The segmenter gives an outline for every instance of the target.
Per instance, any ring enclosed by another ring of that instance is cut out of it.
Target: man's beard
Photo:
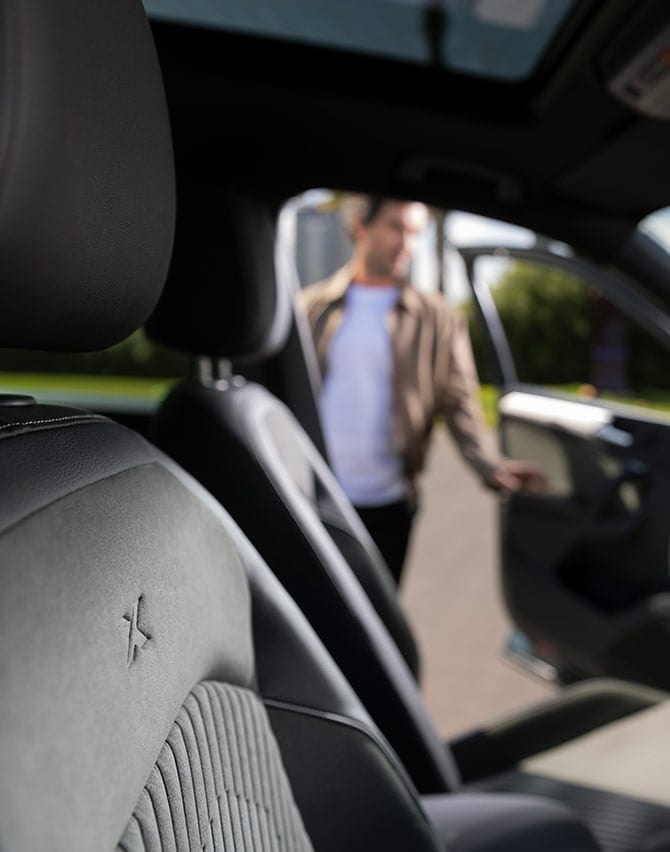
[[[376,277],[386,278],[395,283],[403,283],[407,278],[409,274],[410,264],[409,262],[396,263],[388,262],[381,258],[368,258],[367,266],[368,272]]]

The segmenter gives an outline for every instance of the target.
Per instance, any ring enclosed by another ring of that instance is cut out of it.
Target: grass
[[[117,402],[141,403],[152,407],[167,394],[176,379],[120,376],[24,373],[0,373],[0,392],[32,394],[45,401],[90,405],[105,403],[111,411]],[[656,388],[642,388],[637,396],[623,396],[605,392],[600,398],[670,413],[670,391]],[[483,385],[481,389],[481,400],[486,422],[495,429],[498,419],[496,407],[499,392],[494,385]],[[588,385],[574,384],[547,386],[549,390],[581,395],[587,398]]]
[[[481,400],[485,419],[488,425],[494,428],[497,426],[498,418],[497,410],[498,390],[494,385],[482,385],[481,390]]]
[[[149,415],[156,409],[157,405],[167,394],[175,379],[97,375],[19,373],[0,373],[0,392],[23,394],[33,396],[40,402],[59,405],[72,405],[105,413],[113,416],[122,412]]]
[[[174,379],[93,375],[18,373],[0,373],[0,389],[12,392],[38,393],[42,391],[66,395],[70,393],[97,396],[110,396],[146,399],[158,401],[163,398],[173,383]]]

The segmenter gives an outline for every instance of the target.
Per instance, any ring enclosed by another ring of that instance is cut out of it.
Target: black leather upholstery
[[[423,796],[422,803],[439,835],[448,841],[450,852],[491,852],[508,847],[516,852],[588,852],[598,848],[591,835],[575,818],[574,812],[568,807],[546,799],[517,795],[502,796],[476,793],[449,797],[441,796]]]
[[[317,850],[414,848],[416,833],[424,834],[426,813],[437,837],[450,852],[518,852],[541,848],[549,852],[595,852],[599,848],[586,828],[567,807],[528,796],[475,794],[427,796],[417,800],[406,772],[377,730],[341,673],[299,611],[238,529],[232,534],[250,581],[258,680],[292,785],[312,840]],[[347,812],[350,819],[335,832],[332,827],[333,813]],[[346,764],[348,772],[344,785],[340,774],[322,769]]]
[[[137,435],[106,420],[59,409],[42,411],[31,427],[2,432],[0,455],[7,499],[0,514],[3,559],[0,604],[0,751],[0,844],[8,850],[85,850],[114,847],[125,850],[158,848],[227,850],[242,840],[256,850],[310,848],[301,827],[303,819],[317,850],[439,850],[453,831],[447,818],[431,826],[404,771],[297,608],[218,504],[192,479]],[[274,732],[270,731],[255,693],[250,618],[259,661],[257,674]],[[23,464],[25,447],[53,485],[48,504],[33,469]],[[302,816],[297,813],[273,744],[275,735]],[[282,842],[264,841],[263,825],[289,832]],[[76,470],[57,488],[56,472],[67,465]],[[509,831],[496,852],[517,849]],[[236,799],[244,809],[258,800],[246,818],[236,816]],[[7,522],[3,511],[19,503],[23,508]],[[77,452],[85,430],[89,453]]]
[[[294,792],[316,850],[413,848],[419,837],[422,844],[436,842],[428,839],[426,818],[408,774],[313,631],[294,602],[263,563],[239,530],[234,538],[250,581],[258,686],[264,698]],[[332,821],[341,813],[348,815],[335,832]]]
[[[291,318],[290,300],[285,290],[274,286],[275,266],[273,262],[275,230],[274,211],[253,196],[228,189],[206,191],[188,187],[180,187],[173,258],[163,296],[147,324],[147,332],[158,341],[193,354],[233,359],[239,363],[250,362],[268,357],[284,342],[289,331]]]
[[[230,511],[309,619],[422,791],[438,792],[457,789],[460,783],[455,764],[434,730],[408,665],[415,653],[412,637],[396,601],[383,562],[369,558],[349,566],[330,537],[319,514],[323,511],[329,523],[341,525],[374,553],[374,547],[345,499],[327,467],[288,410],[261,387],[238,379],[235,384],[215,383],[209,388],[195,381],[178,384],[161,408],[153,435],[159,446],[193,473]],[[398,650],[405,648],[405,660]]]
[[[376,815],[352,801],[345,830],[337,833],[342,813],[332,814],[328,833],[341,848],[370,848],[348,842],[351,836],[379,831],[386,849],[438,849],[410,782],[299,612],[219,505],[187,475],[136,434],[103,419],[61,421],[77,414],[56,408],[30,432],[7,430],[0,439],[0,462],[6,478],[6,508],[21,504],[20,516],[13,510],[10,522],[0,513],[3,557],[0,604],[0,747],[3,757],[0,779],[0,840],[4,849],[108,849],[119,840],[182,704],[203,681],[218,681],[250,692],[255,682],[247,569],[255,591],[255,638],[262,653],[264,637],[295,652],[294,666],[310,659],[317,675],[307,687],[291,668],[268,656],[258,673],[272,695],[271,715],[287,708],[308,720],[291,731],[293,775],[312,792],[300,806],[312,820],[333,786],[346,790],[350,763],[333,761],[328,773],[308,774],[302,759],[315,725],[358,732],[351,759],[362,749],[381,806]],[[57,470],[69,465],[77,470],[52,491],[46,505],[40,479],[23,462],[23,444],[52,483]],[[405,824],[402,845],[397,845],[381,817],[387,811],[399,813],[394,825]],[[91,452],[79,455],[78,446],[84,429]]]
[[[296,607],[218,503],[183,470],[132,431],[88,412],[40,405],[29,399],[0,398],[0,549],[0,848],[14,852],[42,849],[73,852],[115,848],[128,852],[157,848],[307,852],[312,848],[282,763],[283,752],[307,825],[320,835],[317,849],[437,851],[444,848],[426,817],[409,779]],[[159,146],[151,154],[165,166],[164,117],[154,63],[140,4],[131,0],[82,4],[24,1],[4,4],[2,21],[7,75],[21,70],[21,86],[6,76],[4,178],[12,190],[3,199],[3,240],[21,218],[19,211],[41,228],[45,223],[30,179],[48,182],[43,196],[53,227],[49,246],[21,235],[12,251],[0,254],[4,306],[22,292],[0,322],[0,344],[75,348],[113,339],[137,322],[153,298],[169,242],[170,203],[170,167],[154,198],[143,198],[142,161],[107,134],[106,111],[135,144],[134,124]],[[21,137],[34,105],[56,123],[18,154],[10,148]],[[58,169],[67,135],[73,162],[81,155],[81,180],[68,184],[69,168]],[[266,654],[257,676],[272,698],[264,709],[256,685],[253,641]],[[127,209],[129,181],[146,216],[144,233]],[[72,104],[65,108],[58,96],[63,62],[72,78]],[[106,158],[127,169],[112,186]],[[110,254],[98,241],[98,225],[116,247]],[[53,72],[53,104],[43,100]],[[127,88],[129,81],[149,102],[138,101]],[[279,747],[270,726],[269,714],[281,736]],[[311,677],[307,686],[294,667]]]
[[[222,500],[229,497],[241,526],[253,533],[255,545],[270,564],[282,564],[290,560],[300,564],[300,573],[323,577],[339,570],[329,565],[343,554],[414,675],[419,673],[419,654],[412,631],[396,599],[394,586],[382,558],[370,536],[306,434],[286,407],[260,386],[237,379],[226,386],[221,382],[208,386],[196,381],[182,383],[169,396],[155,425],[155,439],[176,455],[183,455],[188,468]],[[267,528],[258,528],[259,506],[273,507],[266,518]],[[289,576],[281,575],[287,584],[294,585]],[[235,486],[240,480],[246,484],[243,490]],[[211,464],[213,454],[220,462]],[[335,550],[328,538],[335,540]]]
[[[89,413],[0,399],[0,552],[0,848],[8,851],[53,850],[235,849],[310,851],[305,823],[318,839],[317,849],[444,851],[407,776],[295,606],[218,502],[171,460],[126,428]],[[35,102],[58,126],[46,129],[41,145],[27,144],[36,174],[53,185],[45,194],[51,216],[60,211],[63,229],[55,221],[46,272],[34,256],[43,244],[18,241],[12,256],[1,254],[3,292],[25,289],[26,295],[0,324],[0,344],[78,347],[118,336],[136,321],[154,297],[168,243],[170,211],[155,206],[172,197],[169,167],[153,198],[143,198],[142,162],[106,134],[105,108],[132,141],[134,120],[160,148],[152,153],[165,166],[164,111],[150,106],[163,100],[140,6],[135,0],[104,0],[76,8],[71,1],[24,0],[4,6],[14,64],[30,82],[9,87],[5,142],[20,138]],[[46,86],[52,69],[57,95],[62,61],[75,76],[90,74],[91,84],[72,88],[73,105],[45,104],[30,74]],[[72,189],[52,154],[70,133],[73,160],[81,152],[83,180]],[[81,252],[97,231],[96,204],[106,205],[117,250],[110,254],[97,244]],[[22,160],[10,173],[27,182],[17,205],[43,224]],[[130,180],[146,215],[146,230],[125,219]],[[136,280],[119,274],[118,260],[145,252],[142,261],[131,262]],[[262,653],[268,640],[274,652],[255,670],[254,642]],[[123,159],[117,187],[103,161]],[[293,663],[312,676],[308,688],[290,667]],[[149,99],[137,101],[127,88],[130,82]],[[272,697],[262,706],[256,678]],[[84,318],[93,323],[102,315],[101,327],[85,332]],[[378,622],[379,641],[394,646]],[[291,659],[276,652],[275,644],[292,650]],[[76,311],[72,324],[62,321],[67,310]],[[498,851],[515,849],[513,838]]]
[[[101,348],[122,339],[144,321],[158,298],[169,261],[174,221],[174,191],[171,139],[160,74],[149,27],[140,3],[101,0],[89,4],[71,0],[48,3],[41,0],[5,0],[0,17],[1,64],[0,85],[0,277],[4,284],[0,301],[0,339],[4,346],[74,351]]]
[[[275,603],[285,593],[248,545],[221,506],[187,474],[135,433],[91,413],[37,404],[30,399],[0,398],[0,550],[0,848],[13,851],[153,848],[311,850],[256,684],[250,593],[245,567]],[[0,21],[4,50],[0,271],[3,291],[0,345],[76,348],[109,343],[134,328],[153,304],[169,251],[173,205],[172,169],[162,90],[140,0],[97,0],[92,4],[23,0],[4,4]],[[354,808],[330,814],[330,837],[370,836],[385,810],[397,811],[405,827],[400,846],[380,823],[385,848],[434,851],[441,848],[402,769],[369,722],[365,748],[381,807],[374,815]],[[365,714],[350,691],[337,722],[320,707],[304,706],[293,676],[274,686],[287,707],[327,716],[327,725],[366,730]],[[332,783],[346,790],[349,768],[341,761],[310,779],[316,802],[323,802]],[[289,625],[308,659],[324,661],[325,653],[294,606]],[[343,681],[331,663],[320,667],[323,697],[339,695]],[[340,841],[339,848],[370,848]],[[299,735],[297,753],[310,744]]]
[[[386,601],[387,584],[380,578],[376,561],[367,557],[366,535],[348,521],[349,506],[306,435],[285,407],[260,387],[235,376],[221,381],[183,383],[173,390],[158,415],[155,434],[159,445],[186,467],[227,506],[308,617],[423,794],[458,789],[459,778],[451,750],[439,741],[406,663],[412,659],[404,622]],[[512,725],[505,736],[475,735],[462,739],[458,753],[474,762],[465,768],[469,778],[477,778],[476,766],[489,765],[478,751],[481,742],[495,740],[499,745],[491,763],[496,769],[503,753],[508,767],[527,755],[525,743],[516,754],[508,754],[517,728]],[[570,709],[565,714],[559,697],[550,711],[534,708],[523,722],[533,753],[551,748],[557,742],[557,732],[545,722],[547,716],[565,719],[574,715]],[[610,721],[659,700],[644,694],[637,700],[618,702],[618,709],[603,718]],[[662,825],[654,820],[635,827],[635,837],[656,837],[670,815],[670,808],[663,806]],[[592,728],[580,718],[578,725],[562,725],[558,738],[564,742]],[[570,785],[548,778],[546,788],[555,799],[570,798]],[[257,236],[246,234],[257,251],[273,256],[266,229]],[[509,821],[506,843],[514,847],[516,815]],[[179,286],[187,303],[189,280],[173,278],[173,288]],[[597,812],[584,810],[589,825],[598,826]],[[576,844],[589,843],[588,834],[578,829]],[[485,849],[496,831],[481,834]],[[534,822],[540,809],[531,809],[526,827]],[[264,283],[270,292],[277,286],[273,275]],[[256,281],[253,292],[261,298],[263,283]],[[599,714],[590,714],[594,727],[604,720]],[[568,693],[564,700],[569,709],[574,704]],[[469,849],[470,838],[464,838],[462,849]],[[354,560],[350,566],[343,557],[344,552]],[[249,318],[238,317],[243,329]],[[225,341],[216,351],[226,353]],[[541,793],[541,784],[531,791]]]

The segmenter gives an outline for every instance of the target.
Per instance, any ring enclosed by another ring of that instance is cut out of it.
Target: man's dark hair
[[[383,206],[388,203],[398,202],[405,203],[400,199],[389,196],[347,193],[343,197],[339,206],[340,217],[349,236],[353,238],[355,226],[359,224],[366,226],[370,225],[378,216]]]
[[[367,196],[368,200],[368,205],[367,210],[362,218],[363,224],[368,225],[373,222],[384,204],[392,199],[387,197],[376,195]]]
[[[340,213],[345,229],[351,237],[356,224],[361,223],[366,226],[372,223],[379,213],[383,205],[392,199],[388,197],[375,195],[355,194],[344,195],[340,207]]]

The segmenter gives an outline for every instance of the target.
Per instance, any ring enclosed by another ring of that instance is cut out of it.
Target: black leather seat
[[[155,440],[224,503],[307,616],[422,792],[428,794],[460,789],[463,780],[483,789],[523,790],[571,800],[611,850],[626,849],[670,826],[670,796],[663,781],[664,760],[655,761],[655,788],[650,798],[623,784],[618,797],[608,791],[607,773],[592,775],[595,794],[592,798],[575,793],[578,786],[537,761],[527,772],[523,762],[602,729],[633,714],[638,735],[645,736],[661,722],[648,721],[655,712],[670,723],[670,706],[662,693],[619,682],[595,682],[563,691],[549,703],[484,731],[471,732],[449,747],[439,740],[418,691],[408,626],[391,595],[386,569],[357,518],[317,451],[288,409],[262,387],[231,374],[230,362],[245,363],[266,359],[286,334],[288,311],[275,280],[273,210],[247,193],[226,188],[216,193],[210,189],[203,193],[193,188],[182,196],[172,265],[164,294],[147,327],[159,341],[199,356],[206,369],[199,379],[177,385],[164,403],[155,425]],[[582,753],[591,767],[599,762],[586,744]],[[632,748],[622,758],[634,767],[637,759]]]
[[[134,432],[90,412],[38,404],[29,397],[0,397],[0,755],[0,846],[5,852],[116,849],[123,850],[444,850],[406,774],[299,611],[219,504],[183,470]],[[3,308],[0,318],[0,345],[83,350],[117,340],[142,321],[158,296],[170,253],[174,207],[170,138],[158,69],[143,8],[136,1],[7,0],[0,23],[5,50],[0,250]],[[568,810],[512,800],[494,849],[511,850],[535,831],[581,852],[597,848]],[[467,844],[468,801],[450,831]],[[435,825],[453,822],[439,805]],[[462,849],[490,849],[476,838]],[[500,824],[498,803],[490,825]]]
[[[148,333],[161,341],[193,353],[207,353],[211,376],[179,384],[162,404],[152,438],[209,489],[233,515],[308,618],[394,747],[422,791],[438,792],[459,787],[459,773],[435,731],[421,699],[417,686],[418,656],[411,630],[397,602],[386,566],[362,524],[314,446],[287,408],[259,385],[216,373],[217,356],[224,353],[240,361],[266,357],[285,340],[291,318],[291,303],[284,289],[274,286],[274,218],[266,206],[247,195],[231,190],[222,195],[181,190],[172,266],[163,297],[147,325]]]

